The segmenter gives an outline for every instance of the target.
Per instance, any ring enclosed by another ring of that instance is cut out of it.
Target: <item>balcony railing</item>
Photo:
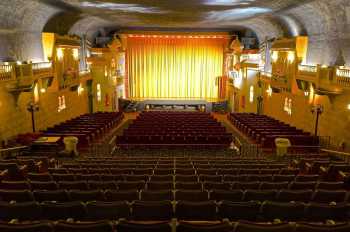
[[[317,73],[317,66],[305,65],[299,65],[298,67],[298,71],[300,72],[313,73]]]
[[[32,66],[33,74],[35,75],[39,75],[45,73],[52,72],[52,63],[50,62],[43,62],[39,63],[33,63]]]
[[[0,81],[21,80],[24,78],[28,80],[34,76],[34,77],[40,75],[47,75],[52,74],[53,71],[51,62],[43,62],[39,63],[19,64],[14,63],[4,64],[0,64]]]
[[[272,73],[270,72],[261,71],[260,73],[261,75],[262,76],[266,78],[267,78],[271,79],[272,77]]]
[[[13,80],[15,77],[14,70],[12,65],[7,65],[3,64],[5,65],[0,65],[0,81],[6,81]]]
[[[338,77],[345,77],[350,78],[350,69],[341,68],[337,68],[336,71],[337,78]]]
[[[16,69],[15,67],[16,72],[16,76],[19,77],[32,77],[32,64],[22,64],[20,65],[16,65]]]
[[[350,87],[350,69],[342,68],[337,68],[336,71],[336,80],[337,84],[338,84],[345,87]]]

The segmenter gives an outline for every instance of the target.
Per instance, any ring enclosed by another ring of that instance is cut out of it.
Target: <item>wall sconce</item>
[[[34,132],[36,131],[35,126],[35,112],[39,111],[39,105],[37,103],[33,102],[29,102],[27,105],[27,112],[28,110],[31,114],[32,127],[32,131]]]
[[[97,84],[97,94],[96,92],[97,97],[97,101],[100,102],[102,97],[101,96],[101,88],[100,84]]]
[[[21,61],[17,61],[16,63],[17,65],[21,65],[23,63]]]
[[[314,135],[317,136],[318,132],[319,117],[324,111],[324,109],[322,105],[318,104],[319,105],[313,105],[311,108],[311,112],[312,114],[316,114],[315,129]]]
[[[350,110],[350,104],[348,104],[347,107],[348,110]]]
[[[269,85],[266,91],[269,97],[273,96],[272,95],[272,91],[273,93],[271,86]]]
[[[73,57],[75,60],[79,60],[79,51],[76,47],[74,50],[73,48]]]
[[[78,87],[77,92],[78,92],[78,96],[80,96],[84,90],[83,86],[82,85],[81,83]]]
[[[249,97],[249,101],[252,103],[254,100],[254,86],[250,86]]]
[[[305,98],[306,97],[310,96],[309,95],[309,92],[308,91],[304,91]]]
[[[58,60],[62,60],[64,56],[63,49],[64,48],[57,48],[56,54],[58,59]]]
[[[295,60],[295,56],[294,52],[288,52],[288,54],[287,58],[289,63],[293,63]]]
[[[272,53],[272,57],[271,57],[273,62],[276,62],[278,59],[278,52],[277,51],[273,51]]]
[[[105,67],[104,74],[106,78],[108,76],[107,67],[106,65]]]
[[[39,90],[38,83],[36,83],[34,87],[33,93],[34,99],[34,103],[38,103],[39,101]]]
[[[291,117],[292,113],[292,99],[289,99],[288,104],[288,113]]]
[[[40,91],[42,93],[46,93],[46,89],[45,88],[41,88]]]

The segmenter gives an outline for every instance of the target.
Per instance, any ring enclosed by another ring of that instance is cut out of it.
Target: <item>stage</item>
[[[197,98],[199,99],[193,98],[176,98],[178,99],[172,98],[166,99],[162,98],[154,99],[148,99],[133,98],[129,99],[126,99],[134,102],[138,102],[136,107],[137,111],[150,110],[166,110],[173,111],[171,110],[188,111],[198,111],[213,112],[213,104],[223,102],[218,99],[203,99]]]

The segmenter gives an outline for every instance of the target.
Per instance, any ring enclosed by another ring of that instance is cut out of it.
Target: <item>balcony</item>
[[[23,82],[28,83],[26,82],[31,82],[35,79],[54,76],[53,75],[53,71],[52,64],[51,62],[43,62],[39,63],[21,64],[14,63],[4,64],[0,65],[0,81],[17,81],[19,84]]]
[[[8,90],[15,98],[17,103],[18,96],[19,98],[20,93],[24,92],[28,92],[32,91],[38,79],[43,78],[49,77],[53,77],[52,63],[46,62],[41,63],[33,63],[25,64],[11,63],[7,63],[0,65],[0,82],[4,82]]]

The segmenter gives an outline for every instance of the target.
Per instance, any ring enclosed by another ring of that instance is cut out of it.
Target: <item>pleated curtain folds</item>
[[[174,38],[133,37],[129,37],[127,41],[127,57],[129,88],[129,96],[132,98],[150,98],[189,99],[199,98],[202,99],[216,99],[218,96],[218,77],[222,76],[223,68],[223,56],[225,40],[218,38]]]

